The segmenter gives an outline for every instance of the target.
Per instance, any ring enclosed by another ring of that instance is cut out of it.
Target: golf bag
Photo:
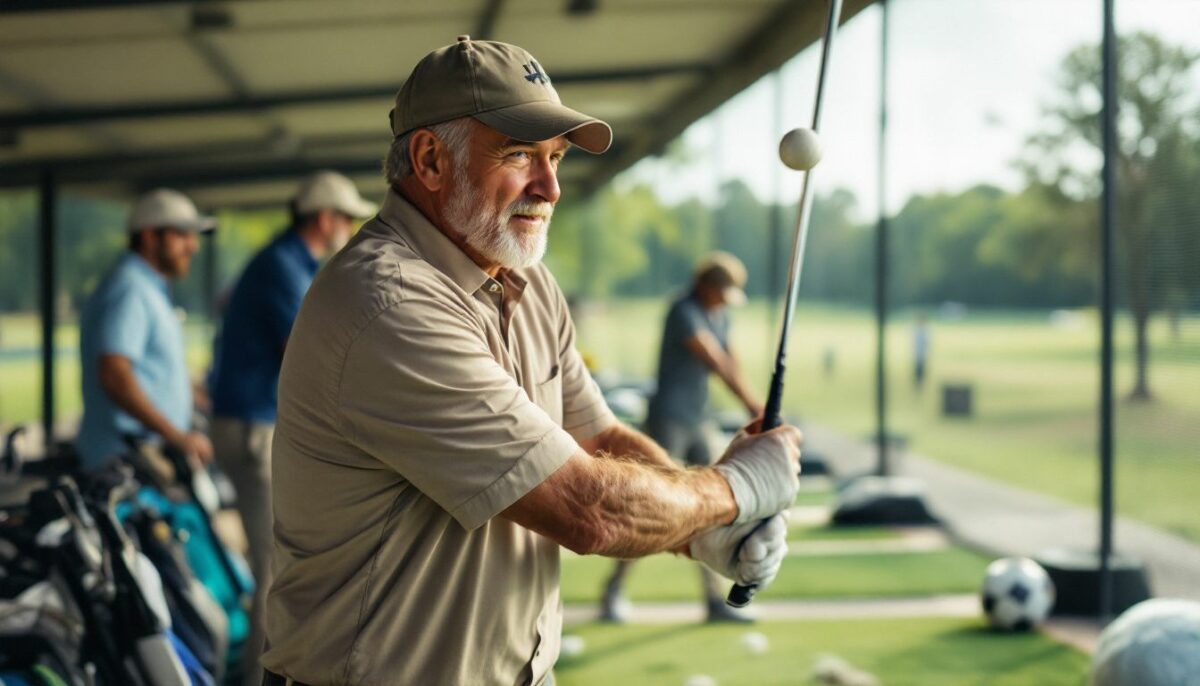
[[[176,531],[151,508],[138,504],[139,486],[127,466],[100,474],[70,476],[59,458],[21,464],[10,443],[0,465],[6,502],[0,505],[0,678],[6,684],[90,686],[212,686],[226,656],[227,622],[224,612],[192,572]]]

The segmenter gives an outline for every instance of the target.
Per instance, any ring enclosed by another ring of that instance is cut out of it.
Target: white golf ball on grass
[[[1190,686],[1200,680],[1200,602],[1183,599],[1149,599],[1128,609],[1104,629],[1094,654],[1089,686]]]
[[[582,636],[567,634],[562,636],[560,647],[560,656],[568,658],[572,658],[577,657],[583,653],[585,649],[585,642]]]
[[[695,674],[688,677],[684,682],[684,686],[717,686],[717,682],[715,678],[705,674]]]
[[[747,632],[741,636],[741,644],[749,653],[757,655],[765,653],[769,647],[769,642],[768,638],[765,634],[758,632]]]

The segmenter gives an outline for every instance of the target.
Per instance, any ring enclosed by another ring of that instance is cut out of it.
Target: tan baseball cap
[[[530,53],[520,47],[496,41],[472,41],[468,35],[459,35],[456,43],[429,53],[417,64],[397,95],[395,106],[390,115],[393,135],[399,136],[416,129],[466,116],[470,116],[505,135],[521,141],[537,142],[563,135],[573,144],[589,152],[599,154],[609,148],[613,133],[607,123],[564,106],[544,69]]]
[[[747,278],[747,272],[743,263],[735,256],[727,252],[717,251],[708,255],[700,262],[695,271],[695,279],[697,283],[705,283],[721,290],[726,304],[735,306],[745,303],[746,299],[744,288]]]
[[[333,210],[354,218],[363,219],[375,214],[377,207],[374,203],[362,198],[352,181],[340,173],[329,170],[321,170],[303,180],[293,200],[293,206],[296,212],[302,215],[325,210]]]
[[[137,200],[131,212],[128,225],[130,231],[159,228],[170,228],[183,231],[206,232],[214,230],[218,224],[215,217],[201,215],[194,204],[186,195],[173,189],[159,188],[146,193]]]

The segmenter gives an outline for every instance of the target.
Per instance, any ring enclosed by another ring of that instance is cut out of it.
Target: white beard
[[[517,269],[535,265],[543,258],[547,245],[548,230],[554,205],[546,201],[516,200],[502,211],[490,206],[478,189],[463,180],[456,173],[452,188],[452,196],[446,210],[446,217],[453,228],[461,232],[466,243],[486,260],[507,269]],[[541,228],[533,232],[517,232],[508,227],[513,215],[531,215],[543,218]]]

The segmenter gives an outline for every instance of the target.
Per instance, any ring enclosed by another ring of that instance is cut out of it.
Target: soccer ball
[[[1053,583],[1044,569],[1033,560],[1021,557],[997,559],[988,566],[982,592],[982,604],[988,623],[995,628],[1007,631],[1027,631],[1043,622],[1048,615],[1055,601],[1055,589]]]

